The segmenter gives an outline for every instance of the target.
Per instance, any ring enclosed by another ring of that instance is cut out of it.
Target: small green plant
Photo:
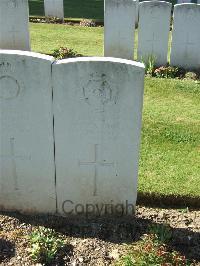
[[[170,227],[166,224],[167,225],[163,224],[154,224],[156,225],[151,225],[149,228],[150,234],[154,235],[154,237],[155,241],[162,244],[163,243],[167,243],[171,240],[172,236],[172,232]]]
[[[191,265],[189,261],[185,260],[187,259],[179,253],[175,251],[172,252],[168,251],[168,249],[166,245],[160,242],[160,243],[156,240],[158,239],[155,234],[151,234],[147,235],[144,235],[144,236],[141,241],[140,241],[132,246],[132,251],[129,252],[129,255],[122,257],[116,264],[116,266],[134,266],[132,265],[139,266],[162,266],[166,265],[175,266],[186,266]],[[157,234],[160,234],[160,229],[155,228],[152,230],[157,232]]]
[[[168,66],[162,66],[160,67],[156,69],[155,68],[154,74],[156,77],[161,78],[173,78],[180,77],[178,76],[182,73],[180,73],[180,69],[178,67]]]
[[[59,49],[55,49],[53,53],[53,56],[58,60],[68,58],[81,57],[82,55],[77,53],[77,52],[72,49],[65,47],[60,47]]]
[[[58,236],[54,230],[43,227],[39,227],[39,228],[31,233],[30,238],[31,247],[29,251],[30,251],[30,255],[33,261],[43,263],[46,265],[49,265],[55,257],[59,250],[65,247],[65,242],[61,239]]]
[[[155,56],[151,55],[150,55],[147,60],[142,61],[144,60],[141,61],[144,62],[145,66],[145,73],[150,76],[153,76],[155,68],[155,63],[156,59]]]
[[[134,266],[134,263],[132,257],[129,255],[122,257],[122,261],[124,266]]]

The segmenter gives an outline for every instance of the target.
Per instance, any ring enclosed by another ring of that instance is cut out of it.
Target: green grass
[[[64,0],[64,13],[66,18],[79,19],[85,18],[90,19],[94,19],[96,20],[103,21],[103,11],[104,1],[102,0]],[[32,16],[44,16],[44,0],[29,0],[29,4],[30,14]]]
[[[167,79],[145,78],[145,89],[141,153],[139,176],[139,192],[152,192],[167,195],[179,195],[200,196],[200,188],[199,184],[200,180],[200,137],[199,133],[200,127],[200,83],[193,81],[184,81]],[[32,50],[38,52],[52,54],[53,50],[62,46],[66,46],[86,56],[103,56],[103,28],[90,28],[75,26],[68,26],[48,24],[35,24],[31,23],[31,30]]]
[[[75,26],[68,26],[52,24],[37,24],[31,23],[31,38],[32,50],[43,53],[52,54],[54,49],[64,46],[70,48],[72,48],[77,51],[77,52],[86,56],[93,55],[91,56],[98,55],[103,55],[103,28],[101,27],[90,28]]]
[[[65,47],[72,48],[82,55],[87,56],[103,56],[103,31],[104,31],[103,27],[92,27],[92,28],[77,26],[69,26],[54,24],[50,24],[30,23],[31,37],[31,42],[32,50],[36,51],[41,53],[52,54],[54,50],[60,47]],[[137,31],[135,37],[136,45],[134,54],[136,59],[137,45]]]
[[[200,195],[200,186],[198,185],[200,181],[200,135],[199,131],[200,127],[200,84],[193,81],[184,81],[165,79],[146,78],[145,83],[145,92],[143,118],[143,128],[139,177],[139,191],[144,192],[151,192],[168,195],[170,194],[179,195],[191,195],[196,196]]]

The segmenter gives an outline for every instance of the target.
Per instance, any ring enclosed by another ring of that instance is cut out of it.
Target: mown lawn
[[[87,56],[103,56],[103,31],[104,31],[103,27],[89,27],[73,26],[69,26],[54,24],[50,24],[30,23],[31,35],[31,42],[32,50],[41,53],[52,54],[54,50],[60,47],[65,47],[72,48],[80,54]],[[134,58],[138,57],[137,56],[137,32],[136,30],[135,39],[135,43],[136,43],[135,47]]]
[[[72,48],[80,54],[87,56],[103,55],[103,28],[101,27],[90,28],[75,26],[68,26],[52,24],[37,24],[31,23],[31,40],[32,50],[43,53],[52,54],[54,49],[61,47],[65,47]]]
[[[199,196],[200,194],[200,133],[200,82],[188,80],[177,80],[167,79],[145,78],[145,89],[141,153],[139,176],[139,192],[152,192],[167,195],[180,195]],[[86,56],[103,56],[103,28],[90,28],[75,26],[69,26],[46,24],[31,24],[31,30],[32,50],[43,53],[51,54],[53,50],[62,46],[67,46]]]
[[[145,83],[145,92],[143,118],[143,124],[139,181],[139,190],[143,192],[154,192],[163,194],[188,195],[200,196],[200,188],[199,184],[200,180],[200,94],[200,82],[190,81],[184,81],[168,79],[164,79],[146,78]]]

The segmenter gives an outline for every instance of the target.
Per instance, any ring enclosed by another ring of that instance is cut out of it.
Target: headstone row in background
[[[171,4],[163,1],[147,1],[139,3],[138,47],[137,59],[146,62],[151,56],[157,65],[165,65],[168,61],[168,46],[171,15]],[[137,1],[129,0],[105,0],[104,55],[121,58],[133,59],[135,21],[136,23],[138,15],[137,8]],[[174,18],[171,47],[170,64],[186,68],[200,68],[199,58],[200,54],[200,5],[194,4],[181,4],[174,7]],[[0,48],[9,49],[30,50],[30,40],[28,26],[28,0],[0,0]],[[63,0],[45,0],[46,10],[49,10],[49,16],[53,16],[52,10],[58,11],[57,16],[63,4]]]
[[[139,4],[138,46],[138,60],[145,62],[149,60],[153,60],[157,66],[164,65],[168,62],[168,50],[171,15],[171,4],[163,1],[146,1]],[[182,67],[189,69],[198,69],[200,65],[200,5],[194,4],[181,4],[175,5],[174,12],[174,19],[172,35],[170,62],[171,65]],[[106,56],[121,57],[129,59],[133,58],[134,35],[135,19],[134,17],[136,8],[135,1],[129,0],[124,1],[116,0],[105,0],[105,20],[104,29],[105,33],[104,44],[104,55]],[[126,11],[131,9],[131,12]]]
[[[102,205],[121,204],[125,207],[127,203],[135,205],[137,193],[137,181],[142,108],[144,81],[144,68],[143,64],[122,59],[108,58],[77,58],[54,62],[52,57],[29,52],[0,50],[0,209],[15,210],[27,212],[55,213],[64,214],[63,203],[66,212],[70,212],[74,206],[88,204],[96,206],[104,213],[106,209],[102,209]],[[56,211],[56,201],[59,205]],[[56,153],[54,157],[54,144]],[[52,100],[52,91],[54,96]]]

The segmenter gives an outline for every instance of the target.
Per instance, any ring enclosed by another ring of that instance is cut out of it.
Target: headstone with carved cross
[[[28,51],[30,50],[29,26],[28,0],[0,0],[0,49],[25,50]]]
[[[84,207],[90,205],[90,210],[101,210],[101,214],[105,213],[105,205],[112,205],[113,213],[120,204],[124,206],[129,203],[135,206],[137,193],[137,179],[140,135],[143,94],[144,68],[143,64],[123,59],[107,58],[97,58],[84,58],[65,60],[53,64],[53,85],[55,140],[56,178],[58,202],[58,213],[63,214],[69,213],[78,214],[75,212],[85,210]]]
[[[193,70],[200,68],[200,5],[194,4],[179,4],[175,5],[174,12],[174,23],[172,36],[171,59],[170,61],[171,65],[182,67],[186,69]]]
[[[139,18],[138,37],[138,60],[146,63],[150,60],[154,61],[157,66],[165,65],[167,63],[168,51],[168,45],[170,25],[171,13],[171,3],[166,2],[162,1],[145,1],[140,3],[139,8],[139,14],[140,20]]]
[[[104,56],[116,57],[121,58],[129,59],[133,59],[134,49],[134,36],[135,24],[137,15],[136,12],[137,2],[133,0],[105,0],[104,21]]]
[[[53,125],[52,102],[51,79],[51,67],[52,59],[51,57],[28,52],[5,50],[0,50],[0,209],[15,210],[26,212],[51,213],[56,212],[55,187],[54,150],[53,139]]]
[[[64,11],[63,0],[44,0],[44,4],[45,14],[46,17],[53,17],[58,18],[62,20],[64,19]]]

